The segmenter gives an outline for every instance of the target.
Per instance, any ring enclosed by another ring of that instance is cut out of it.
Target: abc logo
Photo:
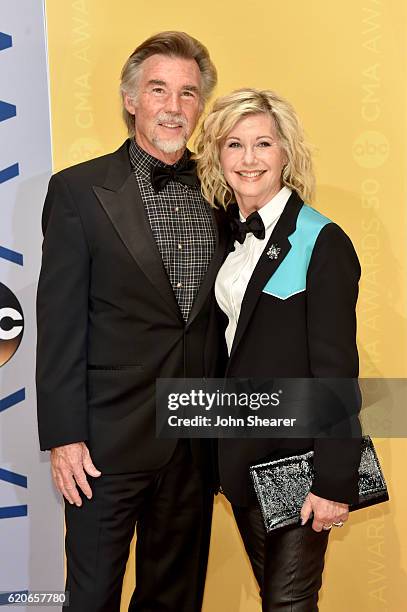
[[[363,168],[377,168],[384,164],[388,157],[389,153],[389,144],[386,138],[382,133],[374,131],[365,131],[357,137],[353,144],[353,156],[356,162]]]
[[[0,367],[7,363],[15,353],[20,345],[23,334],[24,326],[24,321],[22,309],[15,295],[4,285],[0,282]]]

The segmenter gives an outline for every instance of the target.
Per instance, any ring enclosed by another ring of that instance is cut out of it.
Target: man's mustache
[[[183,127],[187,127],[187,121],[185,117],[183,115],[167,113],[160,113],[156,119],[156,123],[158,124],[167,123],[175,123]]]

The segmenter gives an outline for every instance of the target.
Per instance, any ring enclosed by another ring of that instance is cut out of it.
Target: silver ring
[[[339,522],[335,522],[334,521],[333,526],[338,527],[343,527],[344,523],[345,522],[340,521]]]
[[[325,530],[330,530],[332,528],[333,524],[328,524],[330,525],[324,525],[321,527]]]

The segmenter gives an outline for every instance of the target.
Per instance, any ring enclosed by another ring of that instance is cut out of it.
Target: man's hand
[[[317,496],[312,493],[308,493],[301,510],[301,517],[303,526],[308,520],[313,512],[313,519],[312,528],[319,533],[323,528],[328,529],[335,523],[344,523],[348,518],[349,512],[349,508],[348,504],[328,500]]]
[[[79,442],[57,447],[51,449],[51,466],[52,476],[56,487],[61,494],[72,504],[76,504],[78,507],[82,505],[82,501],[78,491],[77,484],[89,500],[92,496],[92,492],[87,480],[86,475],[87,474],[93,477],[98,477],[102,474],[94,465],[91,459],[89,451],[84,442]]]

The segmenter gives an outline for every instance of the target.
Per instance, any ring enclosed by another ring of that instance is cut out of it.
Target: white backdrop
[[[52,165],[46,39],[43,0],[2,0],[0,4],[0,284],[0,295],[5,303],[0,303],[0,591],[63,590],[63,542],[62,509],[50,481],[48,453],[40,453],[38,446],[34,378],[35,356],[35,298],[41,251],[41,210]],[[9,360],[4,357],[6,348],[21,338],[21,345]],[[11,312],[3,309],[12,307],[13,293],[21,306],[25,323],[14,306]],[[5,610],[16,609],[4,604],[7,597],[0,595],[0,606]]]

